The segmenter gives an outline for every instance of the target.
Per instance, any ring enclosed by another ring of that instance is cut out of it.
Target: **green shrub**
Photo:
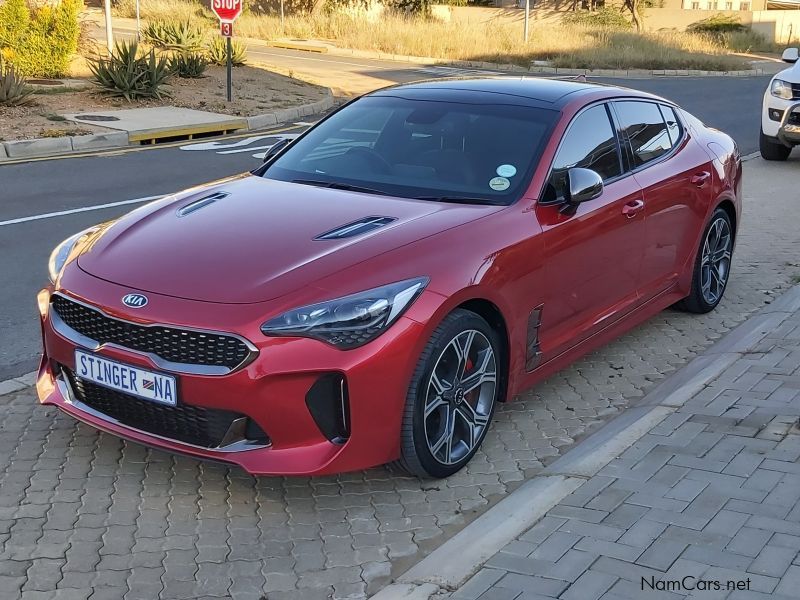
[[[207,54],[211,63],[223,66],[227,64],[227,43],[226,38],[219,36],[213,38],[207,47]],[[233,66],[240,66],[246,64],[246,54],[247,50],[246,45],[238,41],[232,41],[232,62]]]
[[[13,65],[7,65],[0,55],[0,106],[17,106],[26,104],[32,101],[31,95],[33,91],[27,84],[25,79],[17,74]]]
[[[156,55],[153,50],[139,57],[137,42],[122,42],[116,44],[114,52],[108,59],[100,57],[89,60],[89,67],[93,75],[93,82],[100,87],[102,92],[116,96],[121,96],[130,101],[146,98],[160,98],[171,95],[163,87],[171,73],[166,57]]]
[[[23,0],[7,0],[0,8],[0,51],[19,73],[26,76],[59,77],[68,73],[70,61],[77,48],[80,31],[78,17],[83,5],[82,0],[63,0],[57,5],[46,4],[34,9],[29,9]]]
[[[605,8],[595,11],[578,11],[565,14],[562,20],[565,24],[579,25],[591,27],[600,27],[612,29],[630,29],[632,26],[631,22],[619,11],[611,8]]]
[[[719,35],[724,33],[739,32],[746,30],[746,26],[742,24],[737,16],[718,14],[696,22],[691,24],[687,27],[687,31],[698,33],[706,33],[714,35]]]
[[[28,31],[30,26],[31,16],[26,0],[5,0],[0,6],[0,48],[19,48]]]
[[[186,52],[188,53],[178,53],[172,56],[169,60],[169,67],[172,73],[182,78],[201,78],[208,64],[208,60],[201,53]]]
[[[142,34],[145,40],[158,47],[186,51],[197,50],[202,46],[204,34],[202,29],[188,20],[182,21],[164,21],[154,20],[144,27]]]

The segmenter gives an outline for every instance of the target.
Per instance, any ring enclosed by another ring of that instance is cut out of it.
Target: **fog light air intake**
[[[308,391],[305,400],[308,409],[317,426],[326,439],[336,444],[342,444],[346,442],[350,434],[349,401],[346,378],[340,373],[332,372],[321,375]]]

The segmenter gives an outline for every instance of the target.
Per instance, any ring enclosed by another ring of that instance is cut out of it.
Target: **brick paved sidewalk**
[[[793,314],[700,391],[547,513],[537,524],[502,549],[474,576],[450,597],[454,600],[539,600],[550,597],[566,600],[664,599],[787,600],[800,597],[800,430],[800,311]]]

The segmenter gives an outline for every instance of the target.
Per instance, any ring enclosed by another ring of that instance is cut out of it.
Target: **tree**
[[[643,28],[643,24],[641,18],[640,12],[641,8],[640,4],[640,0],[625,0],[623,6],[624,9],[630,11],[632,20],[637,32],[641,32]]]

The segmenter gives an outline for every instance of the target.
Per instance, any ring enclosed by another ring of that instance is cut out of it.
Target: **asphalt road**
[[[254,155],[271,141],[257,136],[238,136],[214,142],[204,141],[192,144],[118,151],[96,155],[0,165],[0,330],[0,381],[35,369],[40,346],[34,295],[47,279],[46,261],[53,246],[69,235],[93,224],[116,217],[139,205],[135,203],[95,209],[99,205],[170,193],[218,178],[252,169],[261,162]],[[709,124],[727,132],[736,139],[744,154],[756,151],[761,97],[769,77],[699,78],[605,80],[614,83],[656,93],[677,102]],[[424,67],[389,61],[354,59],[284,50],[270,49],[270,61],[287,66],[312,59],[325,62],[323,68],[356,74],[380,73],[380,78],[398,82],[459,73],[444,67]],[[14,221],[60,211],[66,214],[32,220]],[[301,125],[290,131],[301,131]]]

